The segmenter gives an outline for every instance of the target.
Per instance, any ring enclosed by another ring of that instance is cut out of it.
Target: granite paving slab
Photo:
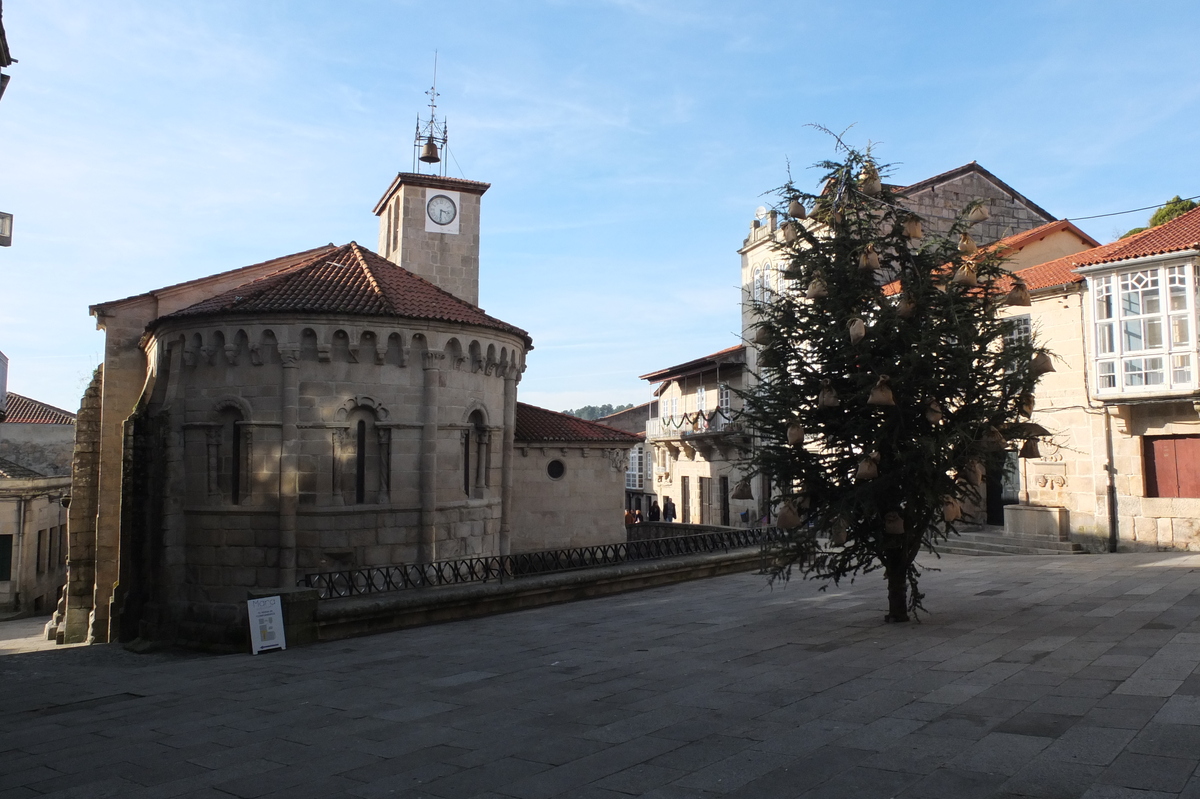
[[[886,625],[884,583],[874,575],[821,590],[814,582],[769,583],[762,574],[740,574],[526,611],[265,654],[214,656],[178,651],[136,655],[114,645],[47,649],[28,620],[0,624],[0,797],[429,797],[433,799],[806,797],[1200,799],[1200,554],[1149,554],[926,558],[926,612],[919,623]]]

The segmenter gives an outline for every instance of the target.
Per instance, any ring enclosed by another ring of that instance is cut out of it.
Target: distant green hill
[[[606,404],[598,406],[590,405],[581,407],[573,410],[569,409],[562,411],[563,413],[587,420],[593,420],[634,407],[634,404],[617,405]]]

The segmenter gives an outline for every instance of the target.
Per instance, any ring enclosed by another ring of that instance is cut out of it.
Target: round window
[[[565,464],[560,460],[555,459],[551,461],[547,466],[547,473],[550,478],[556,480],[562,478],[565,473]]]

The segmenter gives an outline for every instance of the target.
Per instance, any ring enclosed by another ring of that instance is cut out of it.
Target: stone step
[[[958,554],[987,555],[1029,554],[1044,555],[1082,554],[1086,551],[1077,543],[1059,541],[1042,537],[993,535],[988,533],[966,533],[958,537],[953,537],[938,547],[939,551]]]
[[[1081,550],[1080,544],[1068,541],[1061,541],[1055,538],[1039,536],[995,534],[984,532],[963,532],[955,540],[966,542],[975,542],[985,544],[995,544],[1037,548],[1056,551],[1071,552]]]

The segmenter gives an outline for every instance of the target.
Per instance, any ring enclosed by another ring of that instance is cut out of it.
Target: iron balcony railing
[[[694,434],[730,431],[741,431],[741,425],[731,418],[732,414],[728,409],[718,409],[711,411],[703,411],[692,413],[687,413],[672,417],[658,417],[647,420],[646,433],[647,439],[676,438]]]
[[[522,578],[535,575],[587,569],[638,561],[645,561],[766,545],[778,539],[780,534],[777,528],[726,529],[724,530],[672,537],[605,545],[433,562],[422,564],[405,564],[306,574],[297,581],[298,586],[317,589],[320,600],[421,588]]]

